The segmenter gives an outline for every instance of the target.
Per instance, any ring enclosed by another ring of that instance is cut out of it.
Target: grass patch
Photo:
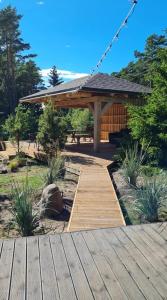
[[[10,195],[11,193],[11,184],[13,180],[19,182],[17,183],[22,183],[23,179],[26,177],[27,173],[27,167],[22,167],[21,169],[20,167],[16,173],[0,174],[0,194]],[[42,188],[43,184],[44,184],[43,180],[43,176],[46,174],[47,170],[47,166],[41,166],[37,165],[39,166],[32,166],[28,167],[28,171],[29,185],[33,190]]]

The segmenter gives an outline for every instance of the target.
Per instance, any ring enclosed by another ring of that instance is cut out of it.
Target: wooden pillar
[[[94,101],[94,151],[97,152],[99,151],[100,141],[100,124],[101,108],[101,102],[96,101],[95,103]]]

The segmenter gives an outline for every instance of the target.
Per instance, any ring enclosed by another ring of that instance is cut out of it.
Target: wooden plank
[[[167,265],[167,256],[166,258],[167,251],[152,239],[144,230],[142,226],[135,226],[134,225],[133,230],[136,231],[139,236],[150,248],[152,252],[153,253],[161,258],[163,262]]]
[[[157,254],[153,252],[150,248],[141,238],[139,234],[131,228],[135,226],[128,226],[128,228],[122,227],[122,229],[130,239],[142,253],[156,270],[159,272],[164,280],[167,281],[167,270],[166,265],[162,262],[161,258],[157,256]]]
[[[29,237],[31,238],[27,238],[27,298],[25,299],[30,300],[42,300],[41,280],[40,271],[39,252],[38,241],[38,237]]]
[[[58,286],[60,297],[60,299],[64,300],[65,299],[69,299],[71,300],[76,299],[76,296],[72,280],[69,268],[67,263],[65,254],[63,246],[61,240],[60,235],[52,235],[51,237],[50,235],[50,240],[53,256],[54,266],[55,264],[56,275]]]
[[[157,243],[162,247],[166,250],[165,251],[167,250],[167,240],[164,239],[161,235],[161,234],[156,232],[152,227],[148,225],[144,225],[143,227],[142,225],[142,229]]]
[[[89,285],[88,280],[83,269],[81,262],[76,251],[76,249],[70,234],[64,234],[62,235],[61,236],[63,245],[68,263],[68,264],[72,278],[76,293],[78,299],[81,300],[85,300],[94,299],[92,292]]]
[[[167,294],[167,284],[163,278],[162,278],[160,273],[157,272],[150,263],[147,259],[138,249],[127,236],[120,228],[117,228],[113,230],[114,233],[119,240],[136,262],[144,273],[149,281],[153,284],[154,288],[156,289],[163,299],[165,299]]]
[[[158,222],[158,226],[157,230],[162,238],[166,241],[167,241],[167,222],[166,222],[159,224]]]
[[[145,298],[142,292],[138,287],[128,271],[125,266],[121,261],[118,256],[113,249],[110,244],[105,238],[102,232],[102,230],[93,230],[92,233],[96,240],[103,254],[110,265],[121,286],[127,295],[129,299],[134,300],[140,299],[141,300],[145,299]]]
[[[104,238],[106,238],[110,245],[112,240],[112,246],[115,251],[122,262],[122,263],[126,268],[131,275],[138,286],[140,290],[141,290],[145,297],[147,299],[154,300],[152,299],[159,300],[157,299],[162,300],[162,298],[156,290],[145,274],[144,274],[139,266],[125,248],[123,247],[118,239],[111,230],[104,229],[106,230],[103,230]]]
[[[9,300],[24,300],[26,296],[26,238],[18,238],[15,243],[15,247],[13,263],[13,268],[11,282],[11,287]]]
[[[59,299],[59,296],[57,283],[55,274],[54,263],[52,258],[52,254],[50,244],[49,237],[47,236],[41,236],[39,239],[39,245],[40,259],[41,277],[42,281],[42,285],[43,299]]]
[[[160,234],[161,234],[161,233],[166,226],[167,224],[167,222],[163,222],[165,223],[153,223],[149,225]]]
[[[3,240],[0,240],[0,259],[1,257],[2,248],[3,244]]]
[[[112,299],[126,300],[128,298],[116,277],[110,265],[106,259],[100,248],[97,243],[91,231],[83,231],[82,234],[92,256],[95,263],[107,289]]]
[[[72,236],[76,248],[81,261],[82,261],[82,265],[83,267],[93,294],[96,300],[100,299],[98,300],[105,299],[111,299],[106,288],[102,279],[94,263],[93,259],[81,234],[81,233],[76,232],[78,233],[73,233]]]
[[[1,300],[5,300],[8,299],[9,295],[10,287],[10,283],[12,271],[12,267],[14,248],[14,240],[10,240],[8,241],[4,241],[1,255],[0,264],[0,298]]]

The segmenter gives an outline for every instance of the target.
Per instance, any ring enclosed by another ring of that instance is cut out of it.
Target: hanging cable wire
[[[103,62],[107,55],[111,49],[115,40],[118,40],[121,30],[127,25],[129,19],[134,12],[136,6],[138,2],[138,0],[133,0],[132,3],[132,5],[127,15],[116,32],[113,38],[112,39],[111,43],[109,45],[106,49],[105,51],[98,62],[95,68],[92,70],[90,75],[93,75],[99,68]]]

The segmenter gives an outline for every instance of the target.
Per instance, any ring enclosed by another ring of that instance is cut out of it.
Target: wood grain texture
[[[0,300],[8,300],[12,299],[17,300],[51,300],[55,299],[68,300],[105,300],[109,299],[116,300],[141,300],[145,299],[152,300],[158,300],[167,299],[167,270],[165,253],[167,252],[167,242],[158,230],[160,225],[161,230],[166,228],[167,223],[160,223],[158,224],[152,224],[100,229],[52,235],[39,236],[6,240],[0,240],[2,247],[0,262]]]

